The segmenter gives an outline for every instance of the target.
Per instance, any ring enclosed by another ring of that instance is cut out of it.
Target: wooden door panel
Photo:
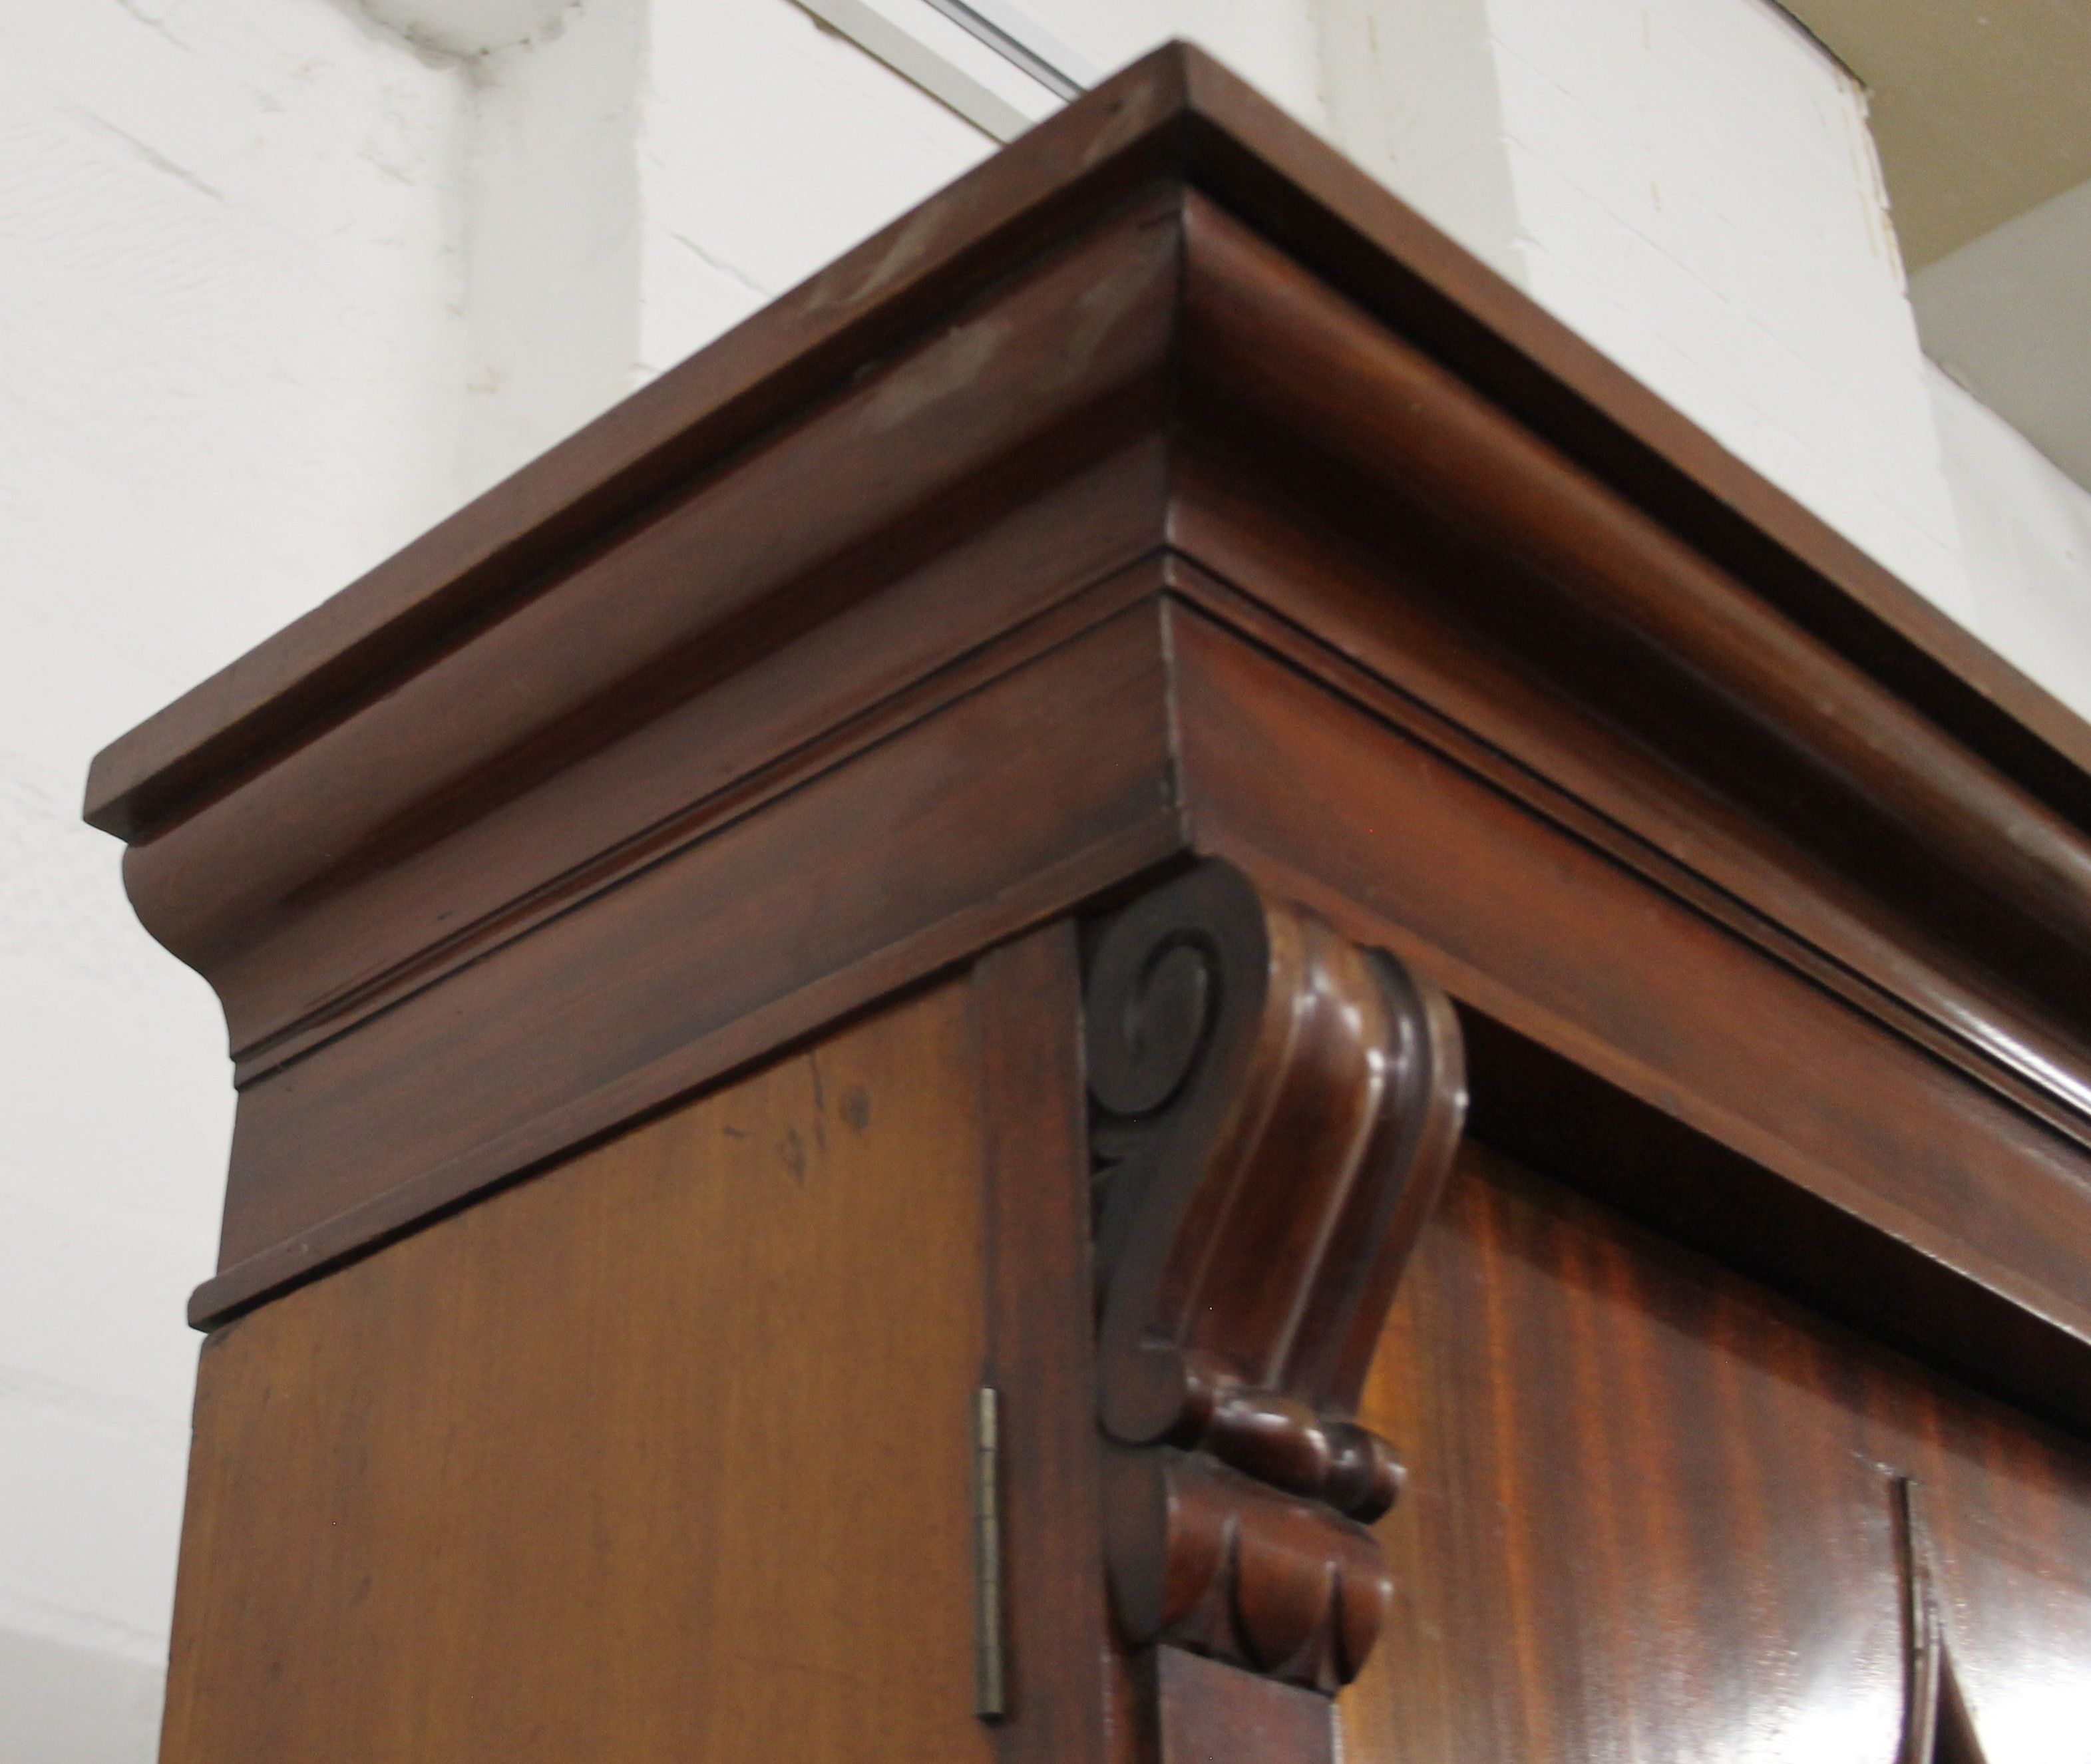
[[[1399,1447],[1412,1474],[1403,1502],[1380,1525],[1398,1580],[1396,1611],[1379,1649],[1343,1705],[1348,1758],[1377,1764],[1711,1759],[1845,1764],[1899,1759],[1912,1681],[1911,1545],[1935,1575],[1943,1645],[1987,1764],[2065,1764],[2091,1758],[2091,1453],[1618,1218],[1483,1146],[1470,1144],[1382,1341],[1361,1417]],[[1917,1535],[1904,1522],[1899,1480],[1916,1485]]]
[[[215,1333],[205,1350],[165,1746],[166,1764],[531,1764],[531,1761],[972,1758],[989,1749],[973,1711],[968,1400],[982,1358],[980,1084],[968,992],[961,982],[905,1003],[265,1306]]]
[[[1940,1637],[1945,1660],[1985,1764],[2078,1764],[2091,1757],[2091,1523],[2083,1520],[2080,1490],[2075,1501],[2025,1458],[2008,1425],[1985,1426],[1947,1430],[1929,1457],[1936,1483],[1922,1511],[1937,1561]],[[1942,1748],[1938,1764],[1956,1764]]]

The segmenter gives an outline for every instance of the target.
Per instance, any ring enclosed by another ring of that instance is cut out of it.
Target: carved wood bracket
[[[1330,1695],[1357,1674],[1383,1621],[1392,1587],[1369,1524],[1394,1503],[1402,1473],[1388,1444],[1354,1420],[1360,1390],[1401,1273],[1447,1175],[1464,1117],[1464,1065],[1457,1020],[1444,996],[1385,953],[1360,949],[1306,911],[1265,901],[1238,869],[1210,861],[1144,896],[1101,928],[1089,961],[1085,1015],[1097,1195],[1100,1420],[1108,1445],[1106,1550],[1116,1619],[1134,1645],[1166,1641]]]

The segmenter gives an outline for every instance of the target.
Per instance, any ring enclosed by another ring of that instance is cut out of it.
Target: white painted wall
[[[1330,79],[1332,136],[1418,207],[1744,458],[1950,610],[1972,613],[1953,511],[1925,389],[1923,360],[1865,123],[1863,95],[1843,68],[1765,0],[1328,0],[1342,52]]]
[[[1913,294],[1928,351],[2083,485],[2091,485],[2091,180],[2086,180],[2003,223],[1926,267],[1914,278]]]
[[[1957,508],[1965,571],[1979,596],[1980,630],[1993,647],[2013,658],[2025,673],[2085,713],[2091,710],[2091,490],[2063,472],[2027,438],[1934,366],[1926,377]]]
[[[1951,612],[1970,611],[1954,517],[1924,386],[1923,361],[1856,86],[1839,66],[1764,0],[1487,0],[1520,232],[1519,278],[1528,292],[1761,471]]]
[[[120,899],[113,845],[75,820],[87,757],[103,741],[991,150],[986,135],[788,0],[0,0],[0,1057],[10,1132],[0,1137],[0,1764],[128,1764],[147,1758],[167,1616],[193,1340],[179,1322],[185,1292],[210,1266],[229,1103],[215,1011],[200,985],[144,941]],[[1022,0],[1022,6],[1104,67],[1179,31],[1194,34],[1756,464],[2077,704],[2091,709],[2091,498],[1921,358],[1852,84],[1762,0]],[[919,0],[851,0],[901,20]]]
[[[995,148],[994,141],[912,84],[896,78],[788,0],[683,0],[655,5],[645,82],[640,171],[644,195],[639,373],[649,376],[667,367],[955,178]]]
[[[558,31],[468,58],[476,124],[467,188],[464,256],[472,360],[461,489],[482,490],[959,175],[996,145],[989,136],[788,0],[592,0],[560,15]],[[440,23],[461,0],[412,0],[425,37],[457,41]]]
[[[468,356],[458,492],[461,498],[483,490],[609,406],[635,384],[639,319],[636,304],[641,210],[637,152],[640,127],[639,82],[645,54],[645,0],[598,0],[582,9],[562,9],[548,0],[517,0],[552,15],[555,25],[536,41],[496,29],[492,47],[460,63],[472,94],[472,141],[462,190],[461,252]],[[425,39],[458,42],[457,34],[440,28],[455,6],[467,23],[498,24],[474,17],[472,0],[446,0],[443,6],[415,6]]]
[[[114,843],[78,823],[84,764],[97,745],[408,537],[451,501],[462,357],[452,226],[461,115],[455,78],[332,6],[258,0],[0,0],[0,1759],[6,1764],[126,1764],[152,1756],[182,1485],[194,1340],[180,1325],[185,1292],[212,1263],[229,1109],[220,1018],[204,986],[144,938],[121,897]]]

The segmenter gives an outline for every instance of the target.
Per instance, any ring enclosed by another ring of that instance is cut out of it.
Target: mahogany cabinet
[[[138,912],[223,998],[240,1091],[219,1268],[193,1302],[205,1341],[163,1757],[168,1764],[984,1760],[1064,1764],[1735,1760],[2065,1764],[2091,1745],[2091,731],[1209,61],[1171,47],[1101,88],[114,744],[95,765],[88,817],[123,836]]]

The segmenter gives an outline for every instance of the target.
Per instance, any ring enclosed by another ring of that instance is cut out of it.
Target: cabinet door
[[[1397,1575],[1397,1607],[1377,1652],[1341,1706],[1352,1764],[1498,1764],[1503,1760],[1763,1759],[1768,1764],[2078,1764],[2091,1758],[2091,1451],[1693,1255],[1678,1250],[1485,1147],[1469,1145],[1381,1342],[1363,1417],[1402,1448],[1411,1482],[1381,1532]]]
[[[988,1755],[990,1734],[975,1718],[970,1400],[983,1359],[981,1087],[970,994],[964,981],[916,998],[284,1296],[217,1331],[205,1347],[163,1756],[169,1764],[572,1764],[575,1760],[964,1760]]]

